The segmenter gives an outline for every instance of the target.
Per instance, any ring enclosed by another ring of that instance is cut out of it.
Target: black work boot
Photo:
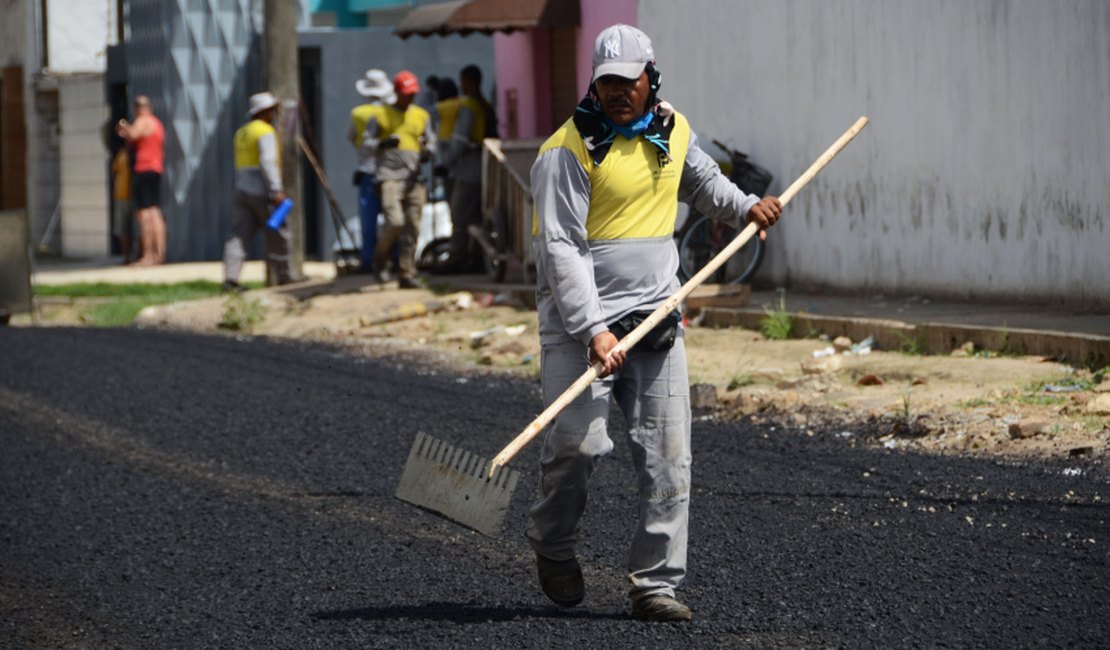
[[[537,565],[540,584],[543,591],[553,602],[562,607],[570,608],[580,603],[584,597],[584,582],[580,566],[576,558],[563,561],[556,561],[537,554]]]
[[[692,620],[692,610],[672,597],[662,594],[645,596],[633,602],[632,609],[632,617],[638,620],[653,622],[688,622]]]

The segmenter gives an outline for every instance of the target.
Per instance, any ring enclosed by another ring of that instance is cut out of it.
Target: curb
[[[817,332],[833,336],[847,336],[857,342],[869,336],[873,337],[877,349],[896,350],[912,346],[915,350],[932,355],[947,355],[968,341],[974,343],[977,349],[991,350],[1020,355],[1036,355],[1063,359],[1074,365],[1098,368],[1110,365],[1110,337],[1068,332],[979,326],[939,322],[912,323],[896,320],[852,317],[820,316],[803,313],[794,313],[793,335],[804,336]],[[719,328],[737,326],[758,330],[766,314],[761,310],[738,308],[709,308],[703,310],[702,326]]]

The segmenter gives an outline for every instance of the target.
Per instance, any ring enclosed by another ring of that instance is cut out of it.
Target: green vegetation
[[[731,378],[727,388],[730,391],[738,389],[755,383],[754,377],[749,373],[738,373]]]
[[[131,298],[147,300],[149,304],[155,304],[200,298],[220,294],[221,283],[211,281],[190,281],[175,283],[133,283],[129,284],[95,283],[77,283],[58,285],[39,285],[35,287],[35,294],[39,296],[64,297],[76,299],[85,298]],[[246,288],[260,288],[262,283],[243,283]]]
[[[209,297],[220,293],[220,283],[208,281],[192,281],[176,283],[134,283],[130,284],[94,283],[76,283],[60,285],[40,285],[35,287],[35,292],[38,297],[68,298],[77,302],[89,302],[88,307],[80,312],[81,319],[90,325],[100,327],[117,327],[129,325],[143,308],[148,306]],[[262,283],[249,283],[250,288],[260,287]]]
[[[905,424],[909,425],[913,417],[912,404],[912,385],[901,394],[902,408],[900,415],[902,420]]]
[[[222,317],[218,327],[222,329],[247,332],[263,320],[266,314],[266,308],[259,299],[248,299],[240,294],[233,294],[227,299]]]
[[[1024,394],[1013,397],[1007,397],[1000,401],[1003,403],[1017,403],[1029,405],[1060,405],[1069,402],[1068,398],[1056,395],[1034,394]]]
[[[773,309],[766,305],[762,306],[766,316],[761,322],[760,330],[764,337],[773,340],[785,340],[789,338],[793,327],[793,317],[787,312],[785,302],[785,290],[780,290],[779,306]]]
[[[1078,390],[1087,391],[1091,390],[1096,384],[1090,380],[1071,376],[1065,376],[1058,379],[1033,383],[1025,387],[1025,392],[1030,393],[1043,393],[1048,385],[1063,387],[1076,387]]]
[[[898,348],[901,353],[914,356],[923,356],[925,348],[924,343],[919,336],[910,336],[900,333],[897,334],[899,341]]]

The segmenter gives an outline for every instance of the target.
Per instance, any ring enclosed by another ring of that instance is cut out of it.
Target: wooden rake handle
[[[618,342],[613,351],[628,351],[664,318],[678,307],[680,303],[743,246],[758,230],[758,224],[749,223],[731,242],[673,295],[658,307],[639,325]],[[554,401],[492,460],[489,472],[491,477],[498,467],[505,465],[526,445],[538,435],[563,409],[583,392],[599,375],[604,366],[600,361],[593,365]],[[779,198],[783,207],[830,162],[869,122],[868,117],[861,117],[812,164]]]

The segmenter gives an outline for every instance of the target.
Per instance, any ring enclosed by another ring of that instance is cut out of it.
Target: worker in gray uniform
[[[674,597],[686,573],[691,470],[689,389],[681,317],[674,312],[629,352],[613,352],[619,340],[681,287],[677,279],[678,255],[673,236],[678,200],[736,227],[751,220],[764,229],[776,223],[782,207],[777,198],[745,195],[723,175],[715,162],[702,151],[685,117],[657,97],[660,77],[649,38],[641,30],[622,24],[603,30],[594,43],[592,84],[575,112],[540,149],[530,175],[534,204],[534,235],[543,399],[549,405],[595,362],[603,363],[602,377],[564,409],[546,434],[541,454],[541,496],[531,509],[527,537],[536,553],[540,587],[558,605],[571,608],[585,597],[584,579],[575,552],[595,461],[614,447],[606,431],[611,397],[624,414],[639,488],[638,517],[628,559],[632,616],[645,621],[691,621],[692,611]]]
[[[270,92],[262,92],[249,97],[248,122],[236,131],[234,138],[235,172],[235,192],[232,234],[224,245],[224,291],[240,291],[239,278],[249,242],[260,229],[263,233],[263,241],[267,262],[278,284],[286,284],[294,281],[290,255],[291,237],[288,223],[283,224],[277,229],[267,227],[266,222],[274,208],[285,200],[280,169],[276,131],[273,126],[277,113],[278,101]]]
[[[460,71],[460,88],[462,92],[451,115],[441,115],[442,127],[451,133],[449,140],[443,144],[441,158],[436,168],[437,175],[449,175],[451,188],[449,199],[452,224],[449,257],[438,271],[442,273],[462,273],[476,270],[480,260],[469,231],[470,226],[481,225],[482,167],[482,153],[483,139],[497,136],[496,115],[481,92],[482,72],[476,65],[468,65]]]

